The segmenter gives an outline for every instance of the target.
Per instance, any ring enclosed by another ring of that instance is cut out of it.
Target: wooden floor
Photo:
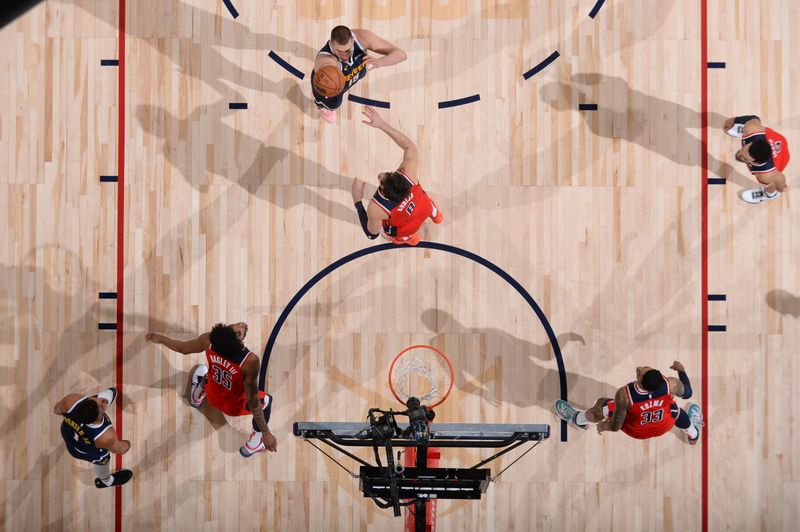
[[[421,181],[447,216],[442,226],[427,225],[422,237],[475,252],[505,269],[535,297],[560,339],[572,400],[584,407],[632,379],[637,364],[667,368],[675,358],[685,363],[699,401],[701,381],[702,172],[700,2],[692,0],[607,0],[594,19],[587,17],[593,2],[573,0],[332,1],[233,0],[241,16],[235,20],[219,0],[140,0],[128,2],[126,39],[123,432],[133,443],[123,462],[136,476],[122,491],[123,530],[402,530],[402,522],[360,495],[356,481],[290,432],[294,420],[357,421],[373,406],[393,406],[385,375],[393,355],[414,342],[432,343],[447,352],[456,366],[456,389],[437,417],[444,421],[551,423],[554,436],[505,473],[480,502],[439,503],[440,531],[701,530],[701,447],[690,447],[672,434],[642,443],[619,434],[571,433],[564,443],[550,405],[559,395],[557,368],[545,331],[523,299],[503,279],[461,257],[424,249],[395,249],[357,260],[329,275],[306,295],[282,328],[267,373],[280,452],[244,460],[236,452],[248,434],[249,421],[193,410],[185,400],[189,374],[201,356],[186,357],[143,342],[148,330],[188,338],[219,321],[248,321],[248,346],[260,354],[281,311],[304,282],[338,258],[372,244],[361,233],[348,191],[352,177],[366,178],[370,195],[378,172],[395,168],[402,155],[386,136],[360,123],[360,105],[345,101],[336,126],[319,122],[307,80],[300,82],[266,56],[270,49],[306,73],[333,24],[368,28],[409,52],[406,63],[373,72],[350,92],[392,103],[386,118],[416,140],[422,151]],[[118,2],[95,0],[48,0],[0,31],[0,226],[0,339],[0,450],[0,529],[11,531],[54,530],[108,531],[114,528],[114,490],[96,491],[89,467],[66,454],[51,406],[66,393],[103,388],[115,380],[115,332],[98,330],[98,323],[115,321],[115,301],[98,299],[98,293],[117,289],[117,184],[99,182],[99,175],[117,175],[118,70],[99,61],[117,58]],[[800,151],[799,13],[795,0],[708,0],[709,61],[726,61],[726,69],[708,71],[709,169],[729,183],[708,188],[708,291],[728,298],[708,305],[710,323],[728,327],[709,336],[709,530],[794,531],[800,518],[800,237],[794,161],[786,171],[791,190],[777,202],[751,207],[736,197],[753,180],[733,157],[737,142],[718,130],[724,117],[756,113]],[[440,111],[436,102],[477,94],[480,102]],[[526,82],[521,75],[557,49],[561,56]],[[444,454],[444,464],[465,463],[479,453]],[[247,102],[248,110],[228,110],[229,102]],[[598,111],[577,111],[581,103],[597,103]]]

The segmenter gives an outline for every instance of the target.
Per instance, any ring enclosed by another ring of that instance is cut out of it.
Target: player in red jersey
[[[366,117],[362,122],[385,132],[403,151],[403,158],[398,170],[378,174],[379,187],[366,210],[362,204],[365,182],[355,178],[352,187],[352,195],[362,228],[368,238],[375,239],[381,234],[395,244],[417,245],[421,239],[416,233],[428,217],[436,224],[443,222],[444,216],[420,185],[417,176],[419,164],[418,150],[415,144],[404,134],[387,124],[371,106],[364,106],[363,113]]]
[[[192,377],[192,391],[190,400],[193,407],[200,408],[207,397],[210,404],[225,414],[231,416],[239,416],[253,414],[253,431],[248,440],[240,449],[240,454],[246,458],[264,450],[276,451],[277,441],[267,426],[272,406],[272,396],[258,390],[257,385],[260,368],[259,357],[242,344],[247,332],[247,323],[241,322],[228,325],[218,323],[211,330],[190,341],[180,341],[158,334],[150,333],[145,336],[147,341],[164,345],[168,348],[186,355],[205,352],[208,365],[201,365],[196,368]]]
[[[690,398],[692,394],[691,385],[683,365],[676,360],[670,367],[678,372],[679,378],[665,377],[658,370],[645,366],[636,368],[636,380],[622,387],[617,391],[614,399],[606,398],[599,398],[593,407],[585,411],[579,411],[565,401],[559,400],[555,403],[556,413],[573,427],[583,430],[587,429],[589,423],[597,423],[597,433],[622,431],[635,439],[646,439],[659,436],[669,431],[674,426],[681,428],[687,436],[688,442],[693,445],[699,440],[699,428],[703,425],[702,412],[696,404],[690,403],[688,412],[678,407],[672,396],[676,395],[684,399]]]
[[[747,115],[729,118],[722,126],[728,135],[741,138],[742,147],[737,151],[735,157],[738,161],[746,163],[753,176],[764,186],[756,189],[749,189],[742,192],[741,199],[753,204],[776,199],[787,187],[785,177],[782,172],[788,164],[790,157],[786,138],[773,130],[762,125],[759,117],[754,115]]]

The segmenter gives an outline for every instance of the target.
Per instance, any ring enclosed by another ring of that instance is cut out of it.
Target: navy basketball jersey
[[[339,61],[340,67],[345,79],[345,84],[342,92],[346,91],[367,74],[366,65],[363,60],[367,57],[367,51],[360,43],[354,33],[351,32],[353,40],[353,50],[349,61],[343,61],[334,54],[330,47],[330,42],[326,43],[324,47],[319,50],[318,54],[330,55]]]
[[[70,454],[76,458],[92,462],[100,461],[106,458],[110,453],[109,449],[99,448],[94,445],[95,440],[113,426],[108,416],[104,414],[101,423],[83,424],[72,419],[71,415],[79,404],[96,396],[85,396],[76,402],[63,416],[63,421],[61,427],[61,435]]]

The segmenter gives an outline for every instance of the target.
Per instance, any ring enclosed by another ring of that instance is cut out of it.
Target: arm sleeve
[[[685,371],[679,371],[678,373],[679,379],[684,387],[684,394],[680,396],[683,399],[689,399],[692,395],[692,390],[690,382],[688,377]]]
[[[362,202],[360,201],[355,203],[355,207],[358,214],[359,219],[362,230],[369,239],[373,240],[377,238],[380,234],[372,234],[368,229],[368,216]]]
[[[743,116],[738,116],[734,118],[734,123],[736,124],[740,124],[744,125],[747,122],[753,119],[757,119],[760,120],[760,117],[759,117],[755,115],[741,115]]]

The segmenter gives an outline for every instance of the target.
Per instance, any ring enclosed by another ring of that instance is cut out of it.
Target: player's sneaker
[[[190,398],[191,407],[199,408],[202,406],[206,397],[204,390],[204,380],[208,372],[208,366],[200,364],[194,371],[192,375],[192,380]]]
[[[744,124],[734,124],[731,128],[727,129],[726,132],[729,136],[736,137],[741,137],[743,136]]]
[[[336,111],[331,110],[324,108],[318,108],[322,119],[326,122],[330,124],[334,124],[337,120],[337,116]]]
[[[760,203],[760,202],[773,200],[780,196],[780,192],[775,192],[771,194],[766,192],[765,188],[761,187],[756,189],[749,189],[742,192],[740,198],[747,203],[756,204]]]
[[[114,402],[118,394],[116,387],[110,387],[97,394],[97,397],[101,399],[106,400],[109,407]]]
[[[700,407],[696,404],[690,402],[687,412],[694,427],[697,431],[697,438],[687,438],[690,445],[695,445],[699,439],[700,435],[701,429],[704,425],[703,415]]]
[[[440,224],[444,221],[444,216],[442,212],[436,207],[435,206],[433,212],[431,216],[431,220],[436,224]]]
[[[112,483],[107,485],[99,478],[95,478],[95,484],[96,488],[105,488],[115,486],[122,485],[126,483],[131,479],[133,475],[132,471],[125,469],[120,469],[111,475]]]
[[[579,411],[567,402],[559,399],[554,403],[554,409],[559,418],[569,423],[573,427],[580,430],[585,430],[588,428],[588,424],[579,424],[576,420]]]
[[[246,458],[258,453],[266,450],[261,433],[253,431],[248,439],[243,446],[239,448],[240,455]]]

